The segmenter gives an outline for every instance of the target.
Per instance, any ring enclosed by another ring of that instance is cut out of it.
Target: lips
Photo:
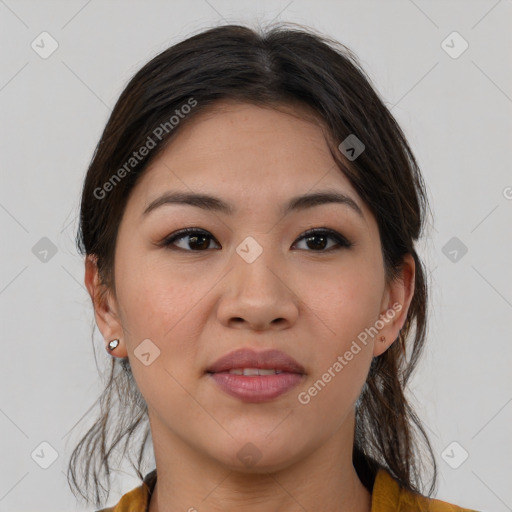
[[[285,394],[305,380],[305,370],[303,366],[283,352],[276,350],[269,350],[258,352],[247,349],[242,349],[229,353],[218,360],[205,371],[216,385],[218,389],[240,401],[254,403],[271,401]]]
[[[240,349],[229,353],[219,359],[206,369],[206,373],[227,373],[231,371],[239,373],[239,370],[247,370],[242,374],[249,375],[255,375],[255,372],[251,372],[250,369],[274,370],[278,373],[284,373],[305,374],[305,368],[290,356],[279,350],[267,350],[259,352],[248,349]],[[262,375],[268,372],[262,372]]]

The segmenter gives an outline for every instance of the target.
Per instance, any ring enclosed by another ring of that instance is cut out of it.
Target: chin
[[[293,439],[293,445],[290,445],[291,436],[287,434],[284,438],[270,443],[266,434],[251,436],[245,436],[244,440],[233,440],[223,453],[212,454],[218,461],[228,469],[239,473],[254,474],[261,474],[277,472],[287,468],[297,462],[301,457],[298,444]]]

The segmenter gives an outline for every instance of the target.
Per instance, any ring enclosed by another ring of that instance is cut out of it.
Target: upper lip
[[[234,369],[246,368],[273,369],[284,372],[304,374],[306,369],[290,356],[283,352],[278,350],[266,350],[257,352],[251,349],[238,349],[223,356],[207,368],[205,372],[212,373],[216,373],[228,371]]]

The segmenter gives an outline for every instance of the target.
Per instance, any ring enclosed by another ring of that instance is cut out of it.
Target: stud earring
[[[380,336],[379,340],[380,342],[384,342],[385,340],[385,336]]]
[[[114,339],[108,343],[108,348],[111,352],[112,351],[119,345],[119,339]]]

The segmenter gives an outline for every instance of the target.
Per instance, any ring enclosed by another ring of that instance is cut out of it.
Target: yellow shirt
[[[384,469],[379,469],[373,487],[371,512],[478,512],[473,510],[459,507],[440,500],[424,497],[418,494],[414,494],[400,487],[399,483]],[[147,512],[148,508],[150,495],[156,482],[156,469],[145,476],[142,485],[123,495],[120,500],[115,506],[103,509],[96,512]]]

